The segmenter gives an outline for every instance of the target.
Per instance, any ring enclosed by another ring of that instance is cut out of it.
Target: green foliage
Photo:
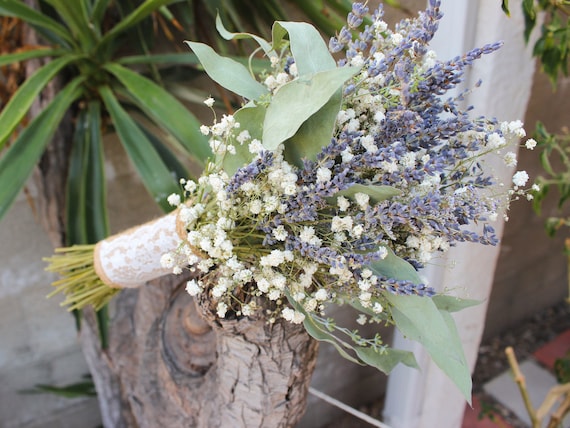
[[[102,136],[110,118],[132,162],[152,196],[165,210],[169,208],[165,201],[167,195],[178,189],[176,176],[181,173],[180,164],[171,157],[160,155],[162,147],[156,148],[157,142],[165,139],[152,133],[165,132],[173,143],[170,148],[200,163],[209,155],[206,138],[198,132],[198,121],[176,98],[150,79],[139,74],[143,69],[132,71],[119,63],[124,41],[133,39],[153,15],[172,0],[145,0],[136,6],[116,8],[114,2],[87,0],[72,2],[60,0],[44,0],[39,2],[39,10],[32,9],[19,0],[0,0],[0,14],[18,18],[29,24],[40,33],[46,45],[28,50],[25,56],[10,54],[0,56],[0,62],[8,64],[35,57],[50,56],[52,60],[40,68],[20,87],[0,113],[0,120],[3,124],[0,134],[0,148],[11,140],[11,146],[0,159],[0,179],[13,184],[0,194],[0,218],[4,215],[26,181],[31,170],[42,154],[67,112],[74,118],[75,127],[67,190],[68,244],[82,244],[103,239],[108,232],[105,202],[106,198],[105,181],[102,165]],[[63,86],[59,96],[16,137],[20,123],[41,91],[55,79]],[[133,49],[143,54],[138,63],[154,63],[145,41],[139,38]],[[149,131],[147,123],[152,123],[159,131]],[[146,68],[153,75],[153,65]]]
[[[554,366],[555,375],[559,384],[565,384],[570,383],[570,352],[567,352],[563,357],[556,359]]]
[[[545,23],[542,25],[540,35],[534,46],[533,55],[539,59],[543,70],[549,77],[554,87],[560,74],[568,76],[568,69],[570,34],[570,2],[565,0],[556,1],[546,0],[522,0],[522,9],[525,21],[524,37],[528,43],[531,34],[537,23],[537,16],[540,12],[545,14]],[[502,9],[508,15],[510,15],[509,4],[508,0],[502,0]]]
[[[533,206],[537,214],[540,215],[542,206],[545,198],[553,189],[557,190],[558,201],[557,205],[559,210],[563,210],[565,203],[570,199],[570,135],[566,134],[556,135],[550,134],[542,123],[538,122],[533,136],[537,143],[537,149],[540,150],[540,160],[543,171],[535,180],[538,189],[533,192]],[[570,218],[561,216],[552,216],[547,219],[546,224],[547,232],[552,237],[561,227],[570,225]]]

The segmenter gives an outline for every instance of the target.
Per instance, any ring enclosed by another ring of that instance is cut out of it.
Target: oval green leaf
[[[300,76],[307,75],[336,68],[336,62],[330,53],[326,44],[321,36],[314,26],[303,22],[292,22],[278,21],[274,24],[273,33],[274,33],[273,40],[274,45],[279,44],[280,40],[284,35],[284,29],[289,35],[290,45],[292,56],[294,57],[298,72]]]
[[[184,42],[193,50],[207,74],[216,82],[225,88],[239,95],[251,100],[255,100],[268,92],[267,88],[253,78],[247,68],[243,65],[229,58],[220,56],[210,47],[202,43],[186,41]]]
[[[320,72],[309,76],[303,76],[284,85],[276,92],[268,108],[263,128],[263,145],[269,150],[275,150],[277,146],[293,136],[306,121],[323,107],[343,85],[345,81],[355,75],[360,70],[355,67],[343,67]]]
[[[453,319],[447,311],[440,311],[432,300],[426,297],[394,295],[386,292],[385,296],[391,305],[391,312],[397,328],[401,331],[404,336],[423,345],[435,363],[456,385],[469,403],[471,399],[472,382],[469,368],[465,359],[461,342]]]

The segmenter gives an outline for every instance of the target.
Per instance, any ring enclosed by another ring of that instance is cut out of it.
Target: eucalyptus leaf
[[[241,128],[248,130],[252,139],[256,139],[261,140],[262,136],[262,123],[267,109],[262,105],[256,105],[248,103],[234,114],[235,121],[240,123]],[[226,154],[222,161],[223,169],[231,177],[238,169],[247,165],[251,162],[254,156],[249,150],[248,143],[241,144],[234,139],[233,143],[236,150],[236,154]]]
[[[455,384],[470,404],[471,401],[471,391],[472,383],[469,369],[464,356],[462,346],[453,319],[449,313],[438,309],[435,303],[429,298],[414,296],[407,296],[385,293],[386,298],[392,306],[391,310],[396,326],[402,333],[407,338],[418,342],[424,346],[436,364]]]
[[[306,121],[323,107],[343,85],[346,81],[358,72],[360,68],[352,67],[342,67],[303,76],[285,84],[276,92],[271,103],[268,108],[263,128],[263,145],[269,150],[275,150],[277,146],[293,136]]]
[[[225,88],[239,95],[251,100],[255,100],[268,92],[267,88],[254,79],[246,67],[236,61],[229,58],[218,55],[212,48],[205,44],[196,42],[185,41],[186,44],[193,50],[207,74],[216,82]]]
[[[322,149],[330,144],[332,139],[337,116],[341,106],[342,96],[338,90],[324,106],[306,120],[292,138],[285,142],[285,159],[299,167],[302,167],[302,159],[315,160],[318,154]]]
[[[400,195],[402,192],[398,189],[391,186],[383,185],[373,185],[353,184],[352,186],[344,190],[337,193],[338,196],[344,196],[350,199],[354,200],[354,196],[358,193],[362,193],[368,195],[375,202],[380,202],[388,199],[394,196]]]
[[[315,27],[307,23],[301,22],[293,22],[277,21],[274,25],[274,45],[278,43],[275,35],[282,37],[283,31],[279,31],[279,27],[287,31],[289,36],[291,52],[295,60],[298,72],[300,76],[309,75],[322,71],[330,70],[336,68],[336,63],[322,37]]]
[[[250,33],[240,32],[231,32],[227,30],[224,25],[218,13],[216,16],[216,28],[218,32],[223,38],[227,40],[242,39],[252,39],[256,41],[263,50],[268,56],[277,56],[271,44],[267,41],[261,37]]]
[[[362,362],[347,353],[345,349],[340,345],[339,340],[327,330],[318,324],[316,320],[311,317],[303,307],[303,306],[293,299],[287,291],[286,296],[289,302],[294,309],[304,314],[305,316],[303,324],[308,334],[316,340],[329,343],[334,346],[342,357],[356,364],[362,365]],[[355,348],[349,347],[353,349]]]
[[[375,261],[370,264],[370,268],[376,276],[381,276],[398,280],[402,280],[409,281],[417,285],[423,283],[414,267],[409,263],[403,259],[395,255],[395,253],[389,247],[385,247],[388,252],[386,257],[384,259]]]
[[[471,299],[463,299],[458,297],[446,295],[438,295],[431,297],[438,309],[443,310],[449,312],[456,312],[466,308],[475,306],[479,305],[482,301]]]
[[[355,347],[356,355],[365,363],[376,368],[386,374],[389,374],[400,362],[411,368],[419,368],[417,362],[413,353],[409,351],[399,350],[388,348],[381,351],[377,351],[369,347]]]

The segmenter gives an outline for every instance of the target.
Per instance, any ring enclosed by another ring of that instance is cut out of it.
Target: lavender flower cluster
[[[187,290],[192,296],[208,292],[219,317],[250,316],[263,309],[270,323],[281,317],[298,324],[308,317],[323,317],[328,302],[350,302],[365,312],[365,320],[390,321],[386,293],[433,297],[434,290],[424,284],[392,277],[378,266],[398,260],[419,270],[435,256],[459,242],[467,241],[490,245],[498,243],[492,224],[516,194],[521,193],[528,177],[522,170],[514,175],[514,190],[508,191],[510,183],[497,183],[484,166],[486,156],[501,155],[509,166],[516,165],[516,156],[508,149],[526,135],[519,121],[501,123],[493,119],[469,117],[469,108],[461,109],[462,95],[446,99],[445,94],[460,83],[467,67],[480,57],[498,50],[500,44],[488,45],[447,61],[439,61],[429,46],[440,20],[439,2],[432,0],[427,10],[414,19],[403,20],[391,31],[383,20],[383,8],[375,10],[368,25],[363,24],[369,11],[365,4],[355,3],[344,28],[329,43],[331,53],[345,53],[338,66],[359,68],[358,73],[346,83],[332,138],[314,159],[293,160],[285,143],[271,151],[231,116],[225,116],[211,127],[201,127],[211,137],[211,147],[218,160],[236,153],[236,145],[247,146],[254,160],[229,177],[219,162],[212,162],[197,183],[183,180],[187,203],[173,196],[171,202],[179,207],[179,215],[189,234],[176,252],[163,256],[163,265],[178,271],[187,266],[201,275],[188,282]],[[271,96],[297,77],[297,67],[291,55],[280,55],[262,81]]]

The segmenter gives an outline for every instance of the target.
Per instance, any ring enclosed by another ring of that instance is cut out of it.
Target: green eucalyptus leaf
[[[409,351],[399,350],[388,348],[378,351],[368,347],[355,347],[355,351],[359,358],[365,363],[376,368],[386,374],[389,374],[400,362],[411,368],[419,368],[417,362],[413,353]]]
[[[356,364],[362,365],[363,363],[346,352],[338,338],[333,335],[326,329],[322,326],[304,309],[302,305],[295,301],[288,292],[285,292],[288,301],[294,309],[304,314],[305,316],[303,324],[308,334],[316,340],[329,343],[334,346],[342,357]],[[344,347],[348,345],[343,343]],[[349,348],[353,349],[352,347],[348,346]]]
[[[199,131],[200,123],[193,114],[172,95],[151,80],[118,64],[109,64],[105,68],[114,75],[127,89],[139,107],[160,126],[176,138],[186,150],[190,154],[194,156],[203,164],[211,155],[207,137]]]
[[[32,104],[39,94],[44,88],[54,77],[59,72],[67,65],[77,58],[74,56],[67,56],[51,61],[39,69],[23,83],[17,91],[12,96],[9,101],[0,113],[0,122],[2,125],[0,128],[0,148],[5,144],[10,136],[27,113]]]
[[[285,159],[302,168],[302,159],[315,160],[318,154],[325,147],[330,144],[332,139],[337,116],[340,109],[342,98],[340,91],[337,91],[324,106],[306,120],[292,138],[285,142]]]
[[[471,390],[472,384],[470,372],[464,356],[461,342],[453,319],[449,313],[438,309],[433,300],[424,297],[395,295],[389,293],[385,293],[386,298],[392,306],[391,310],[396,326],[402,333],[407,338],[418,342],[423,345],[436,364],[456,385],[469,403],[471,400]]]
[[[235,93],[248,99],[255,100],[268,92],[267,88],[254,79],[246,67],[238,62],[229,58],[220,56],[210,47],[202,43],[186,41],[185,42],[194,52],[208,75],[216,82],[225,88]]]
[[[385,247],[388,252],[387,256],[384,259],[375,261],[369,266],[375,275],[400,280],[409,281],[417,285],[423,283],[414,267],[409,263],[403,259],[395,255],[392,249]]]
[[[276,54],[271,44],[261,37],[250,33],[240,32],[231,32],[227,30],[224,25],[218,13],[216,16],[216,28],[218,32],[223,38],[227,40],[242,39],[251,39],[255,40],[267,55],[271,56],[275,56]]]
[[[145,186],[158,204],[166,212],[172,210],[166,199],[171,193],[178,193],[179,190],[177,181],[166,166],[148,139],[134,121],[121,106],[109,87],[104,86],[99,88],[99,92],[110,115],[116,131],[125,149],[135,168],[138,172]]]
[[[4,183],[0,188],[0,219],[4,216],[16,198],[55,132],[69,107],[81,94],[80,86],[83,82],[83,78],[76,78],[60,91],[48,106],[22,130],[18,137],[0,159],[0,183]]]
[[[261,141],[262,135],[262,125],[266,112],[266,108],[262,105],[255,105],[248,103],[234,114],[235,121],[240,123],[240,128],[248,130],[253,140],[257,139]],[[231,177],[238,169],[247,165],[251,162],[254,156],[249,150],[248,143],[242,145],[234,139],[233,144],[236,150],[236,154],[226,154],[222,161],[223,169]]]
[[[291,52],[295,60],[298,72],[300,76],[313,74],[322,71],[330,70],[336,68],[336,63],[323,39],[315,27],[307,23],[299,22],[293,22],[277,21],[274,25],[274,40],[274,47],[283,36],[283,30],[286,30],[289,36]]]
[[[305,75],[283,85],[275,94],[272,101],[267,110],[263,130],[263,145],[269,150],[275,150],[277,146],[293,136],[306,121],[323,107],[343,85],[345,81],[355,75],[360,69],[353,67],[343,67],[316,73],[312,75]]]
[[[455,296],[445,295],[441,295],[439,294],[431,297],[438,309],[443,310],[447,312],[456,312],[463,309],[479,305],[482,301],[471,299],[463,299]]]
[[[373,185],[353,184],[352,186],[344,190],[337,193],[337,196],[344,196],[350,199],[354,200],[355,195],[358,193],[362,193],[367,195],[375,202],[380,202],[391,198],[392,197],[400,195],[402,192],[398,189],[391,186],[383,185]]]

